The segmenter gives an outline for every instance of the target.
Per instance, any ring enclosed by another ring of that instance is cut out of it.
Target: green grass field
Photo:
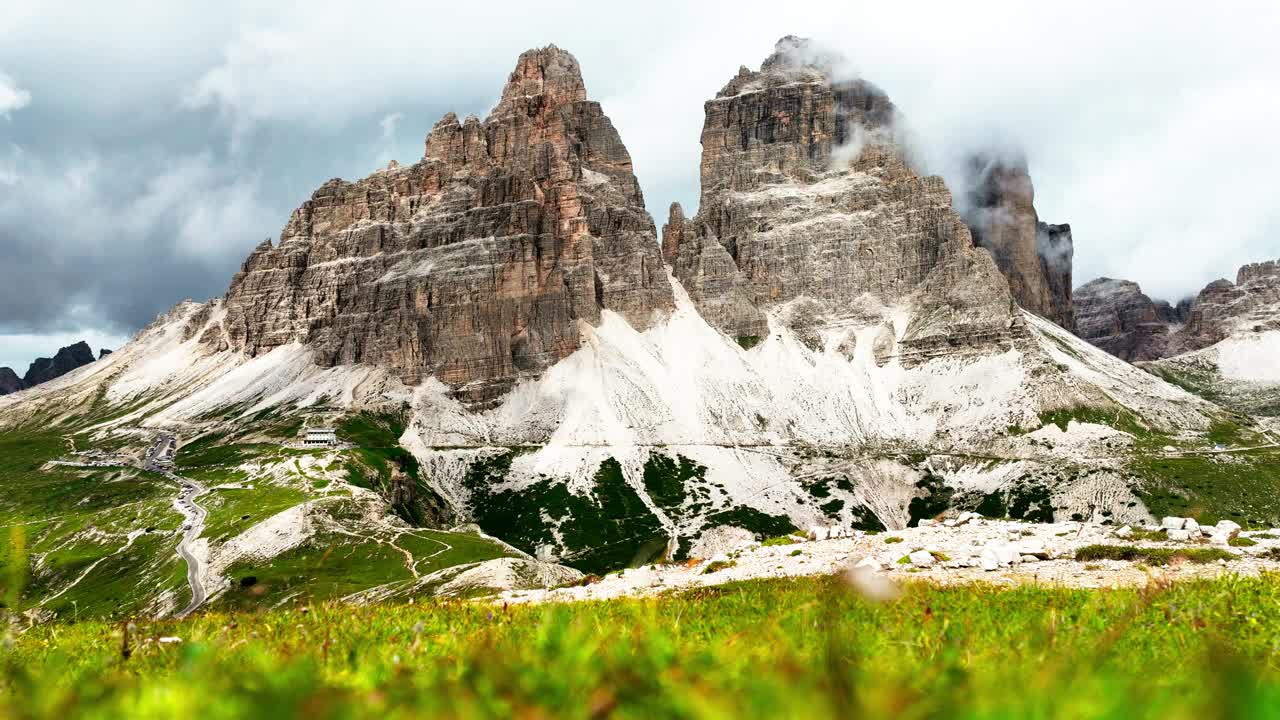
[[[835,578],[750,582],[651,599],[511,608],[483,603],[423,603],[361,607],[321,604],[261,612],[208,612],[184,621],[42,625],[7,639],[0,654],[0,716],[17,718],[124,717],[276,718],[442,717],[597,718],[891,717],[904,718],[1251,718],[1280,716],[1280,577],[1232,578],[1138,590],[1095,591],[1034,587],[908,585],[898,600],[869,604]]]

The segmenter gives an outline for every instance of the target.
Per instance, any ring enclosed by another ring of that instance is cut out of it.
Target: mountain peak
[[[226,335],[230,346],[254,356],[293,342],[309,344],[321,366],[360,363],[389,367],[410,385],[432,376],[453,388],[461,399],[476,406],[494,401],[522,378],[534,376],[579,349],[580,323],[597,324],[608,309],[642,329],[674,303],[655,235],[626,147],[598,103],[588,101],[578,62],[569,52],[549,46],[522,53],[505,83],[501,101],[484,120],[447,113],[430,129],[423,162],[321,189],[297,210],[282,233],[280,246],[255,253],[232,282],[227,296]]]
[[[0,367],[0,395],[3,395],[17,392],[26,388],[25,382],[9,367]]]
[[[32,362],[27,372],[23,378],[25,385],[29,387],[54,379],[69,372],[94,361],[94,355],[88,344],[82,340],[71,345],[59,349],[57,353],[51,358],[38,358]]]
[[[501,100],[495,113],[524,98],[545,96],[547,104],[560,105],[587,100],[586,90],[578,61],[572,54],[553,45],[529,50],[521,54],[503,90]]]

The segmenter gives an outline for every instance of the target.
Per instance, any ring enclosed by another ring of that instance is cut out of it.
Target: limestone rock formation
[[[964,216],[976,243],[990,251],[1009,283],[1011,292],[1020,306],[1074,331],[1076,319],[1072,303],[1072,239],[1069,225],[1052,225],[1040,222],[1034,206],[1034,190],[1025,159],[1021,154],[976,154],[970,158],[968,166],[967,192],[962,204]]]
[[[308,343],[322,364],[370,363],[389,367],[411,385],[431,375],[453,387],[460,398],[474,405],[493,400],[522,377],[533,376],[578,349],[580,322],[596,323],[606,309],[620,314],[636,328],[648,327],[655,313],[668,311],[674,304],[656,238],[628,152],[599,104],[588,99],[577,61],[566,51],[551,46],[522,54],[496,106],[484,121],[447,114],[429,133],[424,159],[408,167],[391,166],[355,183],[329,180],[293,214],[276,246],[264,241],[246,261],[226,294],[226,334],[234,348],[256,355],[291,342]]]
[[[1235,334],[1280,330],[1280,261],[1266,261],[1240,267],[1235,284],[1224,278],[1211,282],[1192,299],[1183,300],[1175,305],[1146,296],[1135,282],[1100,278],[1076,289],[1074,297],[1080,337],[1123,359],[1136,362],[1159,359],[1206,348]]]
[[[60,348],[53,358],[39,358],[32,362],[23,379],[27,388],[56,378],[94,361],[94,356],[89,346],[85,342],[81,341],[69,346]]]
[[[26,388],[25,382],[9,367],[0,367],[0,395],[3,395],[17,392]]]
[[[1068,330],[1075,331],[1077,321],[1073,295],[1073,276],[1072,267],[1074,251],[1071,228],[1069,224],[1051,224],[1038,221],[1036,239],[1037,252],[1048,287],[1052,310],[1050,318]]]
[[[1269,330],[1280,330],[1280,261],[1267,261],[1245,265],[1238,270],[1235,284],[1225,279],[1216,280],[1200,291],[1191,306],[1185,326],[1174,336],[1172,349],[1176,352],[1185,352],[1207,347],[1224,339],[1234,332],[1263,332]]]
[[[1146,369],[1226,407],[1252,415],[1280,417],[1280,315],[1280,262],[1270,261],[1243,266],[1238,272],[1235,284],[1221,279],[1206,286],[1189,306],[1185,325],[1170,337],[1168,357],[1143,365]]]
[[[806,40],[784,37],[758,72],[742,68],[706,106],[702,142],[700,207],[695,218],[686,218],[680,205],[673,206],[663,234],[663,254],[707,322],[735,338],[758,338],[768,332],[764,309],[797,300],[792,320],[803,325],[840,316],[865,324],[885,323],[884,308],[919,302],[930,311],[915,313],[899,350],[908,362],[973,346],[1007,343],[1022,318],[1013,312],[1008,289],[987,253],[974,249],[969,230],[953,208],[951,196],[941,178],[920,176],[910,167],[894,138],[895,106],[881,90],[864,80],[840,78],[840,59],[819,52]]]
[[[1131,281],[1106,278],[1098,278],[1075,290],[1076,332],[1080,337],[1118,357],[1132,362],[1157,359],[1169,353],[1170,332],[1186,320],[1187,306],[1183,303],[1175,307],[1164,301],[1153,300],[1142,292],[1139,285]]]

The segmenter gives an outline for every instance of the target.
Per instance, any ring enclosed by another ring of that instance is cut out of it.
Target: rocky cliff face
[[[0,367],[0,395],[3,395],[17,392],[26,388],[25,382],[9,367]]]
[[[768,332],[764,309],[793,302],[790,326],[813,326],[840,316],[865,324],[888,323],[885,308],[920,303],[932,311],[915,314],[901,345],[905,361],[968,347],[1007,343],[1020,319],[1012,313],[1008,290],[987,253],[974,250],[968,228],[952,208],[952,199],[941,178],[920,176],[910,168],[892,137],[896,108],[883,92],[866,81],[838,79],[835,58],[824,57],[805,41],[789,37],[782,40],[756,73],[744,67],[705,107],[699,212],[690,220],[679,205],[672,206],[663,234],[663,254],[703,316],[714,326],[738,339],[759,338]]]
[[[642,329],[674,302],[650,219],[627,151],[599,104],[588,99],[576,59],[553,46],[522,54],[496,106],[485,120],[447,115],[430,131],[423,160],[409,167],[392,166],[355,183],[332,179],[294,213],[276,246],[264,242],[246,261],[226,294],[227,334],[231,345],[254,356],[290,342],[308,343],[322,364],[370,363],[390,367],[408,384],[434,375],[467,402],[480,405],[497,397],[521,377],[536,375],[579,347],[579,322],[597,323],[606,309]]]
[[[1075,290],[1074,299],[1077,323],[1076,333],[1084,339],[1118,357],[1132,362],[1157,359],[1169,353],[1170,333],[1186,319],[1187,305],[1181,304],[1175,307],[1164,301],[1153,300],[1142,292],[1138,284],[1130,281],[1105,278],[1098,278]]]
[[[1235,334],[1280,330],[1280,260],[1246,265],[1239,269],[1236,282],[1220,279],[1210,283],[1192,299],[1183,300],[1176,305],[1146,297],[1137,284],[1129,281],[1099,278],[1075,290],[1075,299],[1079,336],[1123,359],[1134,361],[1155,360],[1206,348]]]
[[[1072,269],[1074,250],[1070,224],[1050,224],[1038,221],[1036,239],[1037,252],[1043,273],[1048,285],[1052,314],[1048,317],[1066,329],[1075,331],[1077,322],[1073,294],[1073,273]]]
[[[1025,160],[1021,155],[1003,156],[978,154],[969,160],[966,196],[963,200],[964,216],[976,243],[990,251],[1008,282],[1013,296],[1020,306],[1074,331],[1076,319],[1072,301],[1072,239],[1069,225],[1052,225],[1040,222],[1034,206],[1034,189]]]
[[[1263,332],[1269,330],[1280,330],[1280,261],[1267,261],[1243,266],[1238,271],[1235,284],[1225,279],[1214,281],[1201,290],[1191,305],[1185,326],[1175,335],[1172,349],[1178,352],[1197,350],[1219,342],[1235,332]]]
[[[1268,261],[1244,266],[1238,271],[1235,284],[1224,279],[1208,284],[1186,308],[1186,323],[1169,338],[1167,357],[1143,366],[1150,371],[1219,404],[1247,414],[1280,417],[1280,303],[1280,262]]]
[[[94,361],[93,352],[85,342],[81,341],[70,346],[61,348],[52,358],[39,358],[33,361],[23,379],[27,388],[56,378]]]

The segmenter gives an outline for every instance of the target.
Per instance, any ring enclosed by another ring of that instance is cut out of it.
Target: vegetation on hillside
[[[652,599],[531,607],[470,603],[429,603],[361,608],[327,603],[254,613],[205,613],[184,621],[62,624],[38,627],[10,639],[0,651],[0,716],[28,718],[102,717],[305,718],[416,717],[632,717],[1161,718],[1254,718],[1280,715],[1280,673],[1272,662],[1280,632],[1280,578],[1263,576],[1114,591],[909,584],[898,599],[873,605],[834,578],[742,583]]]
[[[170,507],[176,486],[164,477],[129,467],[81,467],[46,465],[49,461],[68,455],[73,446],[83,447],[84,438],[31,427],[0,432],[0,478],[4,492],[0,494],[0,564],[12,566],[21,561],[22,569],[0,579],[0,603],[10,609],[34,609],[67,616],[125,616],[141,612],[154,595],[169,591],[182,598],[186,589],[184,569],[173,550],[182,517]],[[29,557],[39,557],[39,564],[28,567]],[[137,589],[145,581],[146,593]]]

